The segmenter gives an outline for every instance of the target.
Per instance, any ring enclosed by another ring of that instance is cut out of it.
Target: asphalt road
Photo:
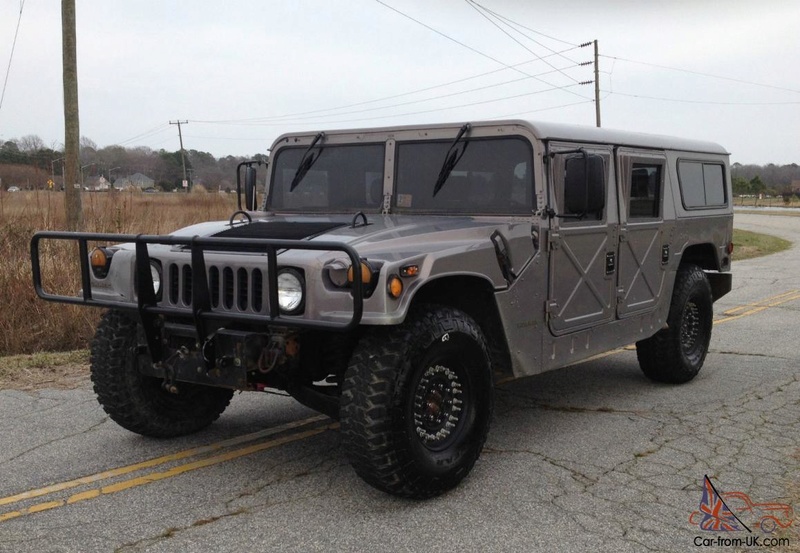
[[[741,491],[757,502],[800,502],[789,486],[800,481],[800,387],[798,333],[800,295],[800,218],[737,214],[735,226],[782,236],[796,242],[789,252],[734,264],[734,290],[715,305],[717,322],[705,366],[695,381],[683,386],[658,385],[643,379],[632,350],[622,350],[566,369],[501,385],[496,391],[497,407],[486,448],[471,475],[454,491],[425,503],[396,499],[375,491],[356,477],[346,461],[336,425],[288,399],[256,394],[238,395],[220,421],[201,434],[172,441],[155,441],[129,433],[109,421],[97,404],[89,387],[68,391],[45,390],[34,393],[0,390],[0,552],[98,551],[601,551],[616,552],[716,550],[696,545],[696,538],[766,536],[748,520],[753,532],[705,532],[688,522],[701,501],[704,474],[723,492]],[[791,528],[788,536],[796,547],[800,536]]]

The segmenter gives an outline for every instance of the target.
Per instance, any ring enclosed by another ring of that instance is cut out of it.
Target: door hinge
[[[559,249],[560,245],[560,237],[558,233],[550,232],[548,234],[548,241],[547,248],[549,252]]]

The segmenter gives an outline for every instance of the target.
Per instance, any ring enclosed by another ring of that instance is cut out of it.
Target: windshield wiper
[[[325,137],[324,132],[319,132],[304,153],[297,170],[292,180],[289,191],[292,192],[299,184],[306,175],[315,162],[319,159],[323,150],[321,145],[315,157],[312,151],[319,141],[320,142]]]
[[[441,168],[433,190],[433,197],[435,197],[441,189],[453,170],[464,154],[468,146],[469,142],[464,139],[463,145],[459,150],[458,146],[464,136],[471,128],[470,123],[465,123],[459,131],[454,141],[449,148],[445,156],[444,162]]]

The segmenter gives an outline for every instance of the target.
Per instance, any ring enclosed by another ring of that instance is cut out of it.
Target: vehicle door
[[[617,316],[621,318],[640,314],[655,309],[663,292],[669,253],[668,246],[664,240],[663,204],[666,157],[656,152],[640,151],[619,148],[617,152],[617,169],[619,173],[620,220],[619,237],[619,255]]]
[[[546,304],[550,331],[555,335],[561,335],[611,321],[615,318],[617,229],[618,221],[616,187],[608,184],[615,182],[612,152],[611,147],[584,144],[550,143],[548,150],[548,184],[550,225],[548,238],[549,268],[548,298]],[[583,177],[577,181],[573,177],[583,164],[590,161],[589,174],[599,181],[598,187],[593,189],[597,197],[591,198],[592,210],[584,214],[587,198]]]

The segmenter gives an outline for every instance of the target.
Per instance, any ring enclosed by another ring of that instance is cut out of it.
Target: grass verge
[[[791,210],[787,209],[782,211],[778,210],[767,211],[763,210],[743,209],[739,209],[741,210],[736,210],[736,214],[749,214],[760,215],[779,216],[796,217],[800,217],[800,212],[796,209]]]
[[[734,250],[732,256],[733,261],[739,261],[772,254],[785,250],[791,247],[792,243],[784,239],[769,235],[742,230],[734,229],[733,236]]]
[[[85,383],[89,374],[89,349],[83,349],[66,352],[46,352],[31,354],[24,354],[0,357],[0,389],[32,390],[42,388],[70,389],[78,387]]]

